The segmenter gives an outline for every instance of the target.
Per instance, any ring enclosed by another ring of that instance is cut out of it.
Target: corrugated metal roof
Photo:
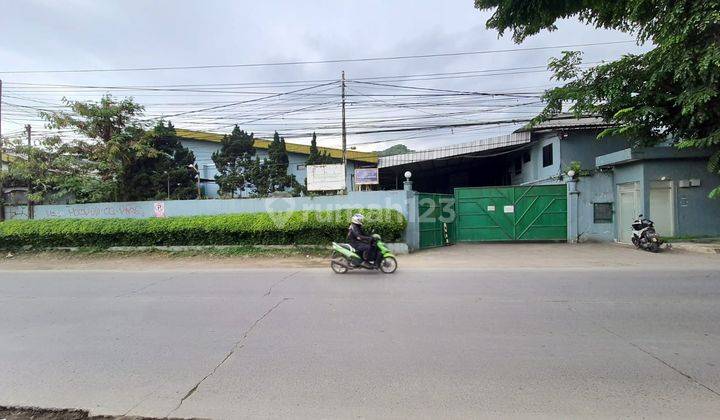
[[[530,142],[530,132],[522,132],[500,136],[433,149],[378,158],[378,168],[398,166],[417,162],[426,161],[492,150],[517,145],[525,144]]]
[[[572,129],[595,128],[603,128],[612,126],[613,124],[605,121],[601,118],[596,116],[577,117],[569,113],[562,113],[546,121],[541,122],[533,126],[527,125],[517,130],[516,132],[531,132],[546,131],[560,129]]]
[[[183,129],[176,129],[177,135],[181,138],[219,143],[222,139],[224,135],[222,134],[205,132]],[[378,163],[378,156],[374,153],[364,152],[352,150],[347,150],[347,159],[353,161],[358,161],[370,163]],[[286,142],[286,148],[288,152],[303,154],[309,154],[310,150],[309,145],[306,145]],[[334,148],[318,147],[320,152],[326,152],[332,157],[338,159],[342,159],[342,150]],[[262,149],[267,149],[272,141],[270,140],[255,138],[254,143],[255,148]]]

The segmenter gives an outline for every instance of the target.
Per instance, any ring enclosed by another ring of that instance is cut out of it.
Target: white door
[[[653,181],[651,185],[650,193],[649,216],[654,223],[657,232],[662,236],[674,236],[674,194],[672,181]]]
[[[618,242],[630,243],[632,233],[631,224],[637,217],[640,212],[639,208],[640,200],[640,191],[638,182],[632,182],[634,183],[618,184],[618,215],[617,219],[618,227]]]

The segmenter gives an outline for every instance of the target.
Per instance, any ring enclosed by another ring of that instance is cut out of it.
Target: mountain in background
[[[409,149],[404,144],[398,144],[377,152],[379,157],[383,157],[401,154],[414,152],[414,150]]]

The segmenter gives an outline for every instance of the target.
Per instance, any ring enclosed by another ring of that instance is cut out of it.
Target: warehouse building
[[[526,240],[607,241],[630,242],[630,222],[641,214],[654,220],[659,234],[668,237],[689,237],[720,236],[720,200],[708,198],[709,191],[720,184],[720,177],[707,171],[708,150],[681,150],[668,145],[635,149],[627,139],[620,137],[596,138],[609,125],[597,117],[575,118],[569,115],[561,115],[551,120],[518,130],[512,134],[473,142],[379,159],[381,185],[386,189],[393,189],[403,181],[405,172],[410,171],[414,189],[426,203],[419,213],[435,208],[448,212],[447,198],[452,196],[455,216],[452,221],[429,223],[421,228],[420,243],[429,246],[449,241],[521,241]]]
[[[177,134],[182,144],[193,152],[199,167],[202,184],[203,195],[209,198],[218,198],[218,187],[215,181],[217,170],[212,160],[212,154],[220,149],[220,143],[223,138],[222,134],[204,132],[181,129],[177,129]],[[288,173],[294,175],[299,184],[304,184],[306,177],[306,164],[310,151],[310,146],[301,144],[286,143],[289,161]],[[347,150],[346,189],[352,192],[354,183],[354,172],[356,168],[377,166],[377,154],[351,150]],[[267,158],[267,150],[272,140],[256,138],[254,142],[257,157],[263,160]],[[333,148],[319,147],[320,152],[325,152],[340,163],[342,159],[342,150]]]

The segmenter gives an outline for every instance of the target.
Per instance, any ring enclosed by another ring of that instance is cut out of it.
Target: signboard
[[[165,203],[163,202],[155,202],[153,207],[154,211],[155,217],[161,218],[165,217]]]
[[[355,185],[375,185],[379,183],[378,168],[359,168],[355,170]]]
[[[343,164],[329,164],[327,165],[309,165],[306,167],[307,173],[307,189],[310,191],[342,190],[346,188],[345,179],[345,168]]]

